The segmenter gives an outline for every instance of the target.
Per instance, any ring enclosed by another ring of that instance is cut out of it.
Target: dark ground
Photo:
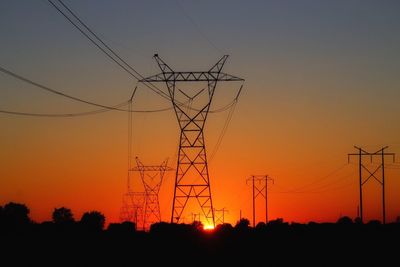
[[[58,220],[39,224],[29,221],[11,220],[3,214],[0,218],[0,266],[181,266],[353,266],[400,266],[400,223],[382,224],[376,221],[363,224],[354,222],[345,216],[336,223],[310,223],[306,224],[286,223],[281,220],[272,221],[267,225],[261,223],[255,228],[248,227],[248,220],[243,220],[233,227],[228,224],[220,225],[212,231],[204,231],[198,223],[192,225],[161,223],[152,225],[150,232],[135,231],[133,223],[110,224],[106,231],[102,229],[103,225],[83,218],[79,222]]]
[[[215,266],[218,262],[225,266],[231,265],[242,266],[374,266],[399,266],[399,250],[400,224],[366,224],[362,225],[352,224],[347,225],[331,224],[287,224],[260,226],[256,229],[244,227],[233,227],[225,224],[212,231],[205,232],[191,225],[180,225],[162,224],[154,225],[150,233],[135,232],[132,225],[115,225],[104,231],[90,231],[82,229],[79,225],[61,226],[47,223],[31,225],[25,229],[11,230],[1,230],[1,258],[11,260],[12,264],[5,264],[0,266],[57,266],[61,265],[80,266],[140,266],[139,262],[148,262],[153,266],[158,262],[170,266]]]

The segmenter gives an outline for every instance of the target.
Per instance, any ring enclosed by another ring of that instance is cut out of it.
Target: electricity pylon
[[[173,169],[167,166],[168,160],[165,160],[162,164],[158,166],[148,165],[143,165],[137,156],[136,159],[137,166],[132,169],[132,171],[139,171],[145,191],[145,198],[143,220],[143,229],[148,230],[152,224],[161,221],[161,215],[158,195],[161,187],[164,175],[166,171],[172,171]]]
[[[214,214],[210,184],[210,180],[205,146],[204,129],[216,87],[217,82],[226,81],[244,81],[243,79],[221,72],[228,56],[224,55],[212,68],[207,71],[192,71],[176,72],[155,54],[154,57],[161,71],[161,73],[140,80],[140,82],[147,83],[165,82],[180,128],[180,139],[175,181],[174,197],[172,207],[171,222],[179,222],[190,198],[195,198],[200,206],[206,220],[208,224],[215,226]],[[205,88],[193,93],[193,88],[190,90],[178,88],[177,83],[185,83],[204,82],[207,84]],[[197,108],[192,108],[195,100]]]
[[[363,221],[363,185],[367,182],[372,178],[376,180],[382,187],[382,214],[383,224],[387,223],[386,222],[386,217],[385,194],[385,156],[392,156],[393,162],[395,161],[395,153],[386,153],[385,150],[388,146],[384,147],[373,153],[368,152],[361,148],[356,146],[354,146],[358,151],[358,153],[352,153],[348,154],[348,162],[350,162],[350,156],[358,156],[359,158],[359,209],[360,219],[362,223]],[[363,159],[365,156],[370,158],[370,162],[372,163],[374,157],[380,157],[380,164],[372,171],[364,164]],[[377,173],[381,169],[381,179],[378,178]],[[362,171],[367,172],[368,177],[366,179]]]
[[[136,230],[144,230],[143,226],[144,218],[143,208],[145,203],[145,192],[139,192],[127,191],[123,196],[123,201],[120,214],[120,221],[123,222],[128,221],[134,223]]]
[[[256,213],[256,207],[255,203],[256,199],[259,195],[265,198],[265,220],[267,224],[268,222],[268,181],[272,181],[274,184],[274,180],[267,175],[253,175],[247,179],[246,182],[247,184],[250,180],[252,183],[252,197],[253,219],[253,227],[255,227]]]
[[[229,211],[225,208],[221,208],[223,209],[214,209],[215,219],[216,225],[223,224],[225,223],[225,213],[229,213]]]

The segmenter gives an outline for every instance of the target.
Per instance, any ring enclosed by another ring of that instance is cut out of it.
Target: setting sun
[[[213,230],[216,228],[211,224],[205,224],[203,228],[205,230]]]

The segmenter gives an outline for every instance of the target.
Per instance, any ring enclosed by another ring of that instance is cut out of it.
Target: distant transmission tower
[[[137,192],[127,191],[123,196],[123,200],[120,215],[120,221],[123,222],[128,221],[134,223],[137,230],[144,230],[143,226],[144,222],[144,214],[143,210],[145,202],[145,192]]]
[[[255,227],[256,213],[256,204],[255,206],[256,199],[259,195],[265,198],[265,220],[267,224],[268,222],[268,181],[272,181],[274,184],[274,180],[267,175],[253,175],[247,179],[245,183],[251,182],[252,184],[252,197],[253,219],[253,227]]]
[[[192,223],[196,221],[201,221],[201,213],[191,213],[192,217]]]
[[[393,162],[395,161],[395,153],[386,153],[385,150],[388,146],[384,147],[373,153],[368,152],[363,149],[359,147],[355,146],[359,153],[352,153],[348,154],[348,160],[350,163],[350,156],[358,156],[359,160],[358,164],[359,166],[359,213],[361,222],[363,222],[363,188],[364,184],[368,182],[372,178],[376,180],[382,187],[382,214],[383,224],[387,223],[386,222],[386,217],[385,194],[385,156],[392,156]],[[380,157],[380,164],[373,171],[369,169],[364,163],[363,158],[366,157],[370,158],[371,164],[374,157]],[[381,179],[377,177],[379,169],[381,172]],[[362,174],[365,173],[365,175]]]
[[[173,169],[167,166],[168,160],[165,160],[161,165],[157,166],[148,166],[143,165],[141,161],[136,157],[137,166],[132,169],[132,171],[137,171],[139,172],[144,186],[145,192],[144,215],[143,224],[143,229],[149,230],[151,225],[157,222],[161,222],[161,215],[158,195],[161,187],[164,175],[166,171],[172,171]]]
[[[215,226],[214,213],[210,185],[210,180],[205,145],[204,130],[205,124],[211,105],[217,83],[223,81],[244,81],[243,79],[221,72],[228,56],[223,56],[209,71],[194,71],[176,72],[155,54],[154,57],[162,73],[141,80],[139,81],[144,83],[165,82],[173,105],[180,128],[180,141],[176,172],[174,195],[171,218],[171,222],[178,222],[180,221],[189,198],[195,198],[200,206],[203,213],[208,224]],[[206,82],[206,87],[197,91],[178,88],[177,83],[181,83],[184,85],[195,82]],[[193,104],[196,99],[196,108],[193,108]]]
[[[215,219],[216,226],[217,225],[226,223],[225,222],[225,213],[229,213],[229,211],[225,208],[221,208],[223,209],[214,209]]]

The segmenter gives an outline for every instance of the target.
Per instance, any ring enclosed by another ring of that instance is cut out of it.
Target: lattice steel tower
[[[138,171],[141,177],[145,191],[144,217],[143,224],[143,229],[148,230],[152,224],[156,223],[161,221],[161,215],[158,195],[161,187],[164,175],[166,171],[172,171],[173,169],[167,166],[168,160],[165,160],[161,165],[157,166],[149,165],[145,165],[136,157],[137,166],[132,169],[132,171]]]
[[[214,213],[210,186],[210,182],[205,145],[204,132],[205,123],[210,109],[216,86],[218,81],[244,81],[243,79],[221,72],[222,69],[229,55],[224,55],[212,68],[207,71],[194,71],[176,72],[155,54],[154,57],[162,73],[151,76],[140,81],[146,83],[165,82],[180,128],[180,138],[175,183],[174,195],[171,218],[171,222],[179,222],[190,198],[195,198],[198,202],[205,217],[208,223],[215,226]],[[206,87],[193,93],[194,85],[190,90],[178,88],[177,83],[186,83],[201,82],[206,83]],[[193,103],[196,99],[197,105],[193,109]]]

